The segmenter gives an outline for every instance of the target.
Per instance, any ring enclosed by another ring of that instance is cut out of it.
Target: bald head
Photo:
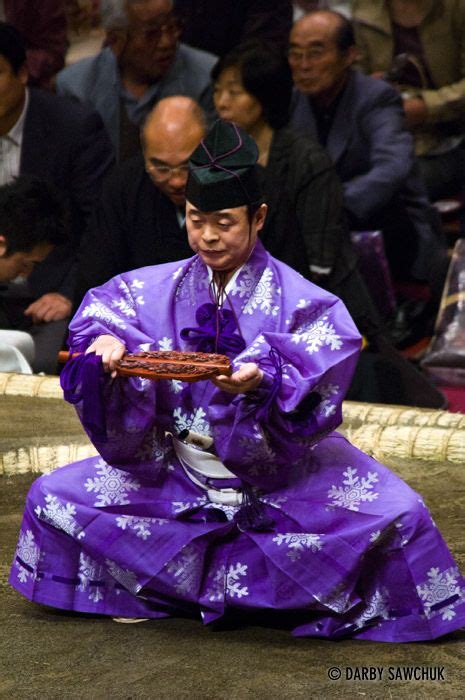
[[[184,191],[187,179],[187,163],[190,156],[206,133],[206,126],[203,111],[195,101],[187,97],[175,96],[160,100],[147,118],[142,131],[142,140],[146,169],[155,185],[178,206],[184,205],[185,201]]]
[[[339,13],[328,11],[314,11],[304,16],[295,23],[290,35],[289,62],[292,70],[294,83],[301,92],[317,97],[331,97],[345,81],[349,70],[356,58],[356,50],[352,26],[349,20]]]
[[[174,96],[161,99],[148,116],[143,127],[143,135],[144,141],[149,140],[158,140],[157,141],[182,137],[183,133],[193,131],[200,134],[199,142],[205,131],[205,116],[199,104],[190,98],[183,96]]]

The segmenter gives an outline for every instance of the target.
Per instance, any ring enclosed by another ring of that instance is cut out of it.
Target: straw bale
[[[62,465],[96,454],[70,406],[64,405],[58,377],[0,373],[0,413],[3,417],[0,432],[0,474],[39,473],[46,473]],[[341,430],[355,446],[378,460],[393,465],[399,460],[423,462],[436,462],[446,465],[465,464],[465,415],[433,410],[394,406],[345,402],[343,407],[344,421]]]

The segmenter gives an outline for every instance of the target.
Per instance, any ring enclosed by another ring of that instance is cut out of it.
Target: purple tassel
[[[273,519],[266,513],[266,506],[257,496],[252,488],[248,485],[244,485],[243,490],[243,501],[240,509],[236,514],[235,518],[238,528],[242,531],[252,530],[255,531],[266,531],[271,529],[275,523]]]

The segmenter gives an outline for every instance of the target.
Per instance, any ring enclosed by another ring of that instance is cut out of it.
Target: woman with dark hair
[[[217,62],[212,72],[215,107],[220,117],[238,124],[253,137],[259,148],[259,163],[263,168],[263,185],[269,207],[268,217],[261,237],[262,241],[271,254],[291,266],[306,277],[341,297],[364,334],[372,334],[378,327],[377,313],[357,269],[356,257],[351,247],[343,216],[341,187],[329,157],[318,143],[288,126],[293,86],[291,72],[285,56],[262,44],[251,42],[238,47]]]

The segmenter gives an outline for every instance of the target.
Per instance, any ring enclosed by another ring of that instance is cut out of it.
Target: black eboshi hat
[[[189,175],[186,188],[186,199],[201,211],[213,211],[258,203],[263,198],[257,171],[258,149],[254,140],[242,129],[234,123],[218,120],[193,153],[189,161]]]

